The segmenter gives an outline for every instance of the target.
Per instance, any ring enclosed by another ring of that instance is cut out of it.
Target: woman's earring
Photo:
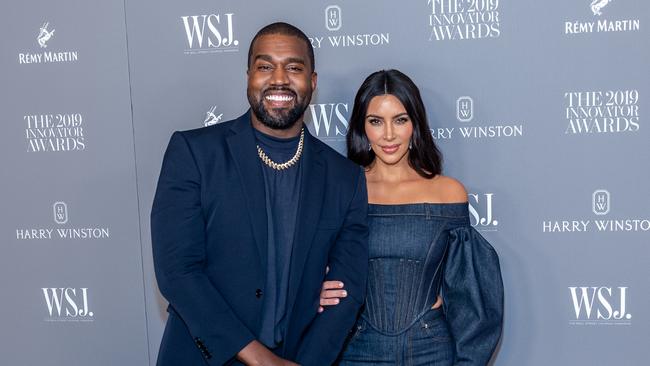
[[[412,148],[412,141],[409,142],[409,147],[408,147],[410,151]]]
[[[368,151],[372,151],[372,145],[369,143],[368,147]]]

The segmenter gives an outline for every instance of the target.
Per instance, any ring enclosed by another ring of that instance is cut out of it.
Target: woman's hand
[[[324,306],[328,306],[337,305],[340,301],[341,298],[345,298],[347,295],[347,291],[343,289],[344,283],[340,281],[324,281],[322,287],[320,298],[320,305],[318,311],[320,313],[324,311]]]
[[[251,366],[299,366],[297,363],[281,358],[273,353],[258,341],[254,340],[237,353],[237,359],[246,365]]]

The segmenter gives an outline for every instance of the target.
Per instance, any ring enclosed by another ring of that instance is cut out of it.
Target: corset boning
[[[435,303],[440,287],[444,254],[446,249],[446,236],[442,230],[445,220],[410,214],[404,215],[369,215],[370,231],[370,255],[366,303],[361,316],[375,329],[387,335],[396,335],[406,331]]]

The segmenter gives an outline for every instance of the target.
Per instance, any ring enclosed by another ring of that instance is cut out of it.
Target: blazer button
[[[256,289],[255,294],[256,298],[261,298],[263,294],[262,290],[260,289]]]

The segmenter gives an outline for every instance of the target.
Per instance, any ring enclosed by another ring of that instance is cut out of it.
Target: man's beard
[[[287,130],[294,126],[298,121],[305,111],[311,98],[311,93],[310,93],[304,97],[302,103],[299,102],[297,96],[294,92],[287,89],[276,88],[271,90],[278,90],[289,91],[293,94],[295,102],[294,107],[288,110],[280,109],[276,109],[277,117],[273,117],[265,107],[263,101],[265,93],[263,93],[259,100],[255,100],[251,94],[248,94],[248,98],[252,111],[260,122],[271,129],[282,130]]]

